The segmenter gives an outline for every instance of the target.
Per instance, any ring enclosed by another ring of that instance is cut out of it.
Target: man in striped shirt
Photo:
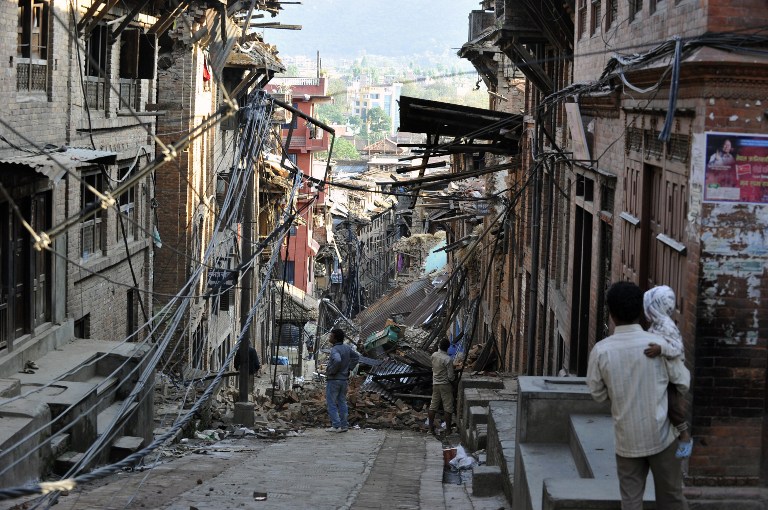
[[[606,296],[609,311],[615,326],[614,334],[597,343],[590,354],[587,377],[587,383],[594,399],[598,401],[610,400],[615,432],[616,460],[623,510],[641,510],[648,469],[653,473],[657,508],[670,510],[688,508],[682,492],[682,473],[680,460],[675,457],[675,431],[667,416],[667,387],[671,382],[683,396],[689,389],[690,375],[680,358],[670,359],[663,357],[649,358],[642,353],[649,343],[659,343],[659,337],[643,330],[639,323],[643,310],[643,292],[632,282],[619,282],[611,286]]]

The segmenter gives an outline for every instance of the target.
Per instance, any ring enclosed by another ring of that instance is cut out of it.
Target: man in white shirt
[[[671,382],[683,396],[689,389],[690,375],[680,358],[670,359],[663,357],[649,358],[642,353],[649,343],[659,343],[659,337],[643,330],[639,323],[643,310],[643,291],[632,282],[619,282],[611,286],[606,296],[610,314],[615,326],[614,334],[597,343],[590,354],[587,381],[592,397],[598,401],[610,400],[615,432],[616,458],[623,510],[641,510],[648,469],[653,473],[657,508],[668,510],[688,508],[682,492],[682,473],[680,460],[675,457],[675,433],[667,414],[667,387]]]

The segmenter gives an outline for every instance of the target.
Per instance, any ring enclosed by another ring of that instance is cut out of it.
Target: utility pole
[[[250,378],[249,374],[250,366],[249,352],[251,332],[250,327],[243,337],[239,349],[240,367],[239,372],[239,397],[235,407],[235,421],[246,426],[253,426],[255,420],[254,415],[254,404],[249,402],[250,384]],[[251,260],[252,252],[253,208],[254,194],[253,188],[255,171],[245,180],[247,185],[242,226],[243,239],[241,252],[243,261]],[[240,279],[241,287],[241,332],[246,328],[251,307],[252,295],[252,279],[253,275],[252,264],[248,264]]]

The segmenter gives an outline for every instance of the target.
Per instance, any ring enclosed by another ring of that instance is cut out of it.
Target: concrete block
[[[484,406],[473,406],[469,408],[469,419],[467,424],[469,428],[473,428],[479,424],[487,424],[488,420],[487,418],[488,408]]]
[[[55,459],[53,469],[56,474],[63,475],[67,472],[85,456],[85,454],[81,452],[68,451]]]
[[[21,385],[19,379],[0,379],[0,398],[12,398],[20,395]]]
[[[473,496],[481,497],[494,496],[502,493],[502,476],[501,469],[496,466],[478,466],[473,469],[472,480],[472,492]]]
[[[543,483],[542,510],[621,510],[620,494],[616,481],[607,480],[585,479],[574,478],[570,479],[548,478]],[[643,509],[649,509],[656,508],[655,498],[648,487],[643,499]]]
[[[57,457],[61,455],[66,452],[70,445],[70,435],[65,433],[60,433],[53,437],[52,438],[50,443],[51,451],[52,456]]]
[[[119,461],[139,450],[144,445],[144,440],[142,437],[128,436],[121,436],[114,441],[110,450],[110,461],[115,462]]]
[[[578,471],[567,444],[559,443],[546,444],[542,443],[525,443],[517,445],[515,463],[515,479],[512,499],[516,504],[516,508],[525,508],[533,510],[542,510],[544,480],[548,478],[571,479],[581,480]]]
[[[236,402],[234,409],[234,423],[249,427],[253,427],[255,420],[254,409],[255,411],[255,405],[250,402]]]
[[[582,477],[599,479],[616,478],[616,465],[614,441],[610,440],[614,436],[613,423],[611,415],[571,415],[570,420],[571,424],[570,443],[571,450]]]

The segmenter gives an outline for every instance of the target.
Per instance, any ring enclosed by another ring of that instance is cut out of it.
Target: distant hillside
[[[368,54],[398,57],[428,53],[437,54],[454,53],[466,41],[468,32],[468,15],[471,10],[479,8],[479,0],[441,0],[437,2],[422,0],[304,0],[303,5],[287,5],[277,18],[266,18],[256,21],[278,21],[284,24],[298,24],[304,26],[301,31],[265,30],[265,41],[277,45],[281,55],[313,55],[318,50],[323,58],[353,58]]]

